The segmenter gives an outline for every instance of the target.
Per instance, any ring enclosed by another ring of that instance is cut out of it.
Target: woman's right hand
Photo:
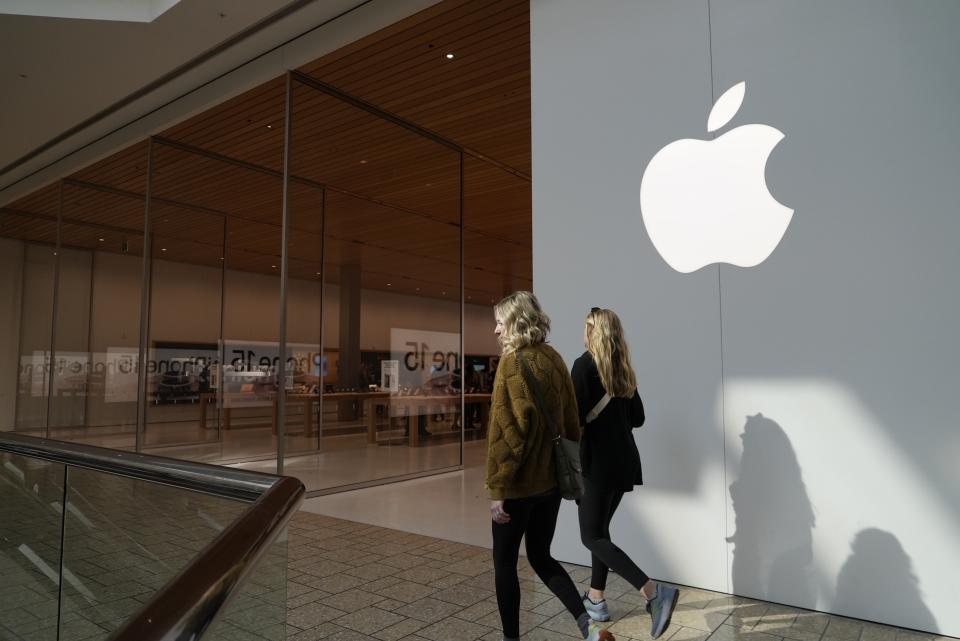
[[[503,500],[495,500],[491,502],[490,510],[493,522],[500,524],[507,524],[510,520],[510,516],[503,510],[504,502]]]

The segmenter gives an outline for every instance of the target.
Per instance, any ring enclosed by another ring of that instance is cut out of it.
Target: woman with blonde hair
[[[587,351],[575,361],[572,371],[580,422],[585,428],[581,446],[581,457],[584,479],[584,493],[579,503],[579,516],[582,541],[592,554],[592,575],[590,591],[581,597],[585,607],[593,620],[608,621],[610,617],[604,595],[608,572],[611,568],[632,585],[647,599],[647,609],[652,618],[651,635],[655,640],[666,630],[679,595],[679,589],[653,582],[611,539],[609,528],[611,520],[625,493],[642,484],[641,462],[632,431],[644,423],[645,415],[621,322],[613,311],[594,307],[586,318],[584,341]]]
[[[525,535],[527,560],[542,581],[560,600],[576,620],[583,637],[589,641],[614,640],[613,635],[592,623],[574,583],[562,566],[550,554],[561,501],[553,458],[553,439],[557,433],[571,440],[580,441],[580,430],[573,384],[562,357],[545,342],[551,323],[532,293],[520,291],[507,296],[495,306],[496,334],[503,350],[493,389],[487,448],[486,486],[490,493],[496,593],[505,641],[519,640],[520,589],[517,568],[521,540]]]

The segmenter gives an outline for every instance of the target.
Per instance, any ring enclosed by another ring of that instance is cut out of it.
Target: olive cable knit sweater
[[[486,486],[493,500],[527,497],[543,493],[557,486],[552,440],[557,430],[568,439],[580,441],[580,431],[577,402],[571,377],[561,356],[548,344],[541,344],[520,349],[535,380],[528,380],[515,352],[507,354],[500,361],[494,385],[487,443]],[[540,399],[547,407],[537,408],[531,385],[536,385]]]

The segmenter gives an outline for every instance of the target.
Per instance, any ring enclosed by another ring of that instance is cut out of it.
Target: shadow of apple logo
[[[642,178],[640,192],[642,216],[651,241],[664,260],[678,272],[689,273],[713,263],[727,263],[742,267],[752,267],[764,261],[779,244],[792,218],[793,210],[776,201],[767,188],[765,177],[766,164],[771,152],[784,136],[781,131],[764,124],[748,124],[736,128],[712,140],[682,139],[666,145],[650,160]],[[727,124],[739,110],[745,96],[745,81],[728,90],[715,102],[708,119],[707,130],[712,133]]]

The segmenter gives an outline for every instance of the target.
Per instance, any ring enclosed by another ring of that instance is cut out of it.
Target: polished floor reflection
[[[455,467],[460,464],[460,426],[450,415],[430,415],[407,422],[379,420],[374,438],[370,439],[369,422],[366,417],[344,421],[329,421],[307,438],[301,425],[294,424],[287,439],[284,473],[299,478],[310,491],[323,490],[432,470]],[[276,473],[276,438],[270,425],[255,417],[239,416],[229,430],[219,429],[210,424],[204,429],[195,421],[176,421],[149,424],[143,452],[152,455],[239,467],[269,473]],[[134,428],[110,427],[58,428],[50,430],[51,438],[84,443],[114,449],[134,449]],[[468,443],[481,443],[482,433],[476,420],[467,432]],[[412,444],[410,425],[417,430],[416,444]]]
[[[302,510],[368,524],[482,546],[489,546],[488,496],[484,490],[486,442],[480,440],[464,443],[464,470],[308,499],[303,503]]]

